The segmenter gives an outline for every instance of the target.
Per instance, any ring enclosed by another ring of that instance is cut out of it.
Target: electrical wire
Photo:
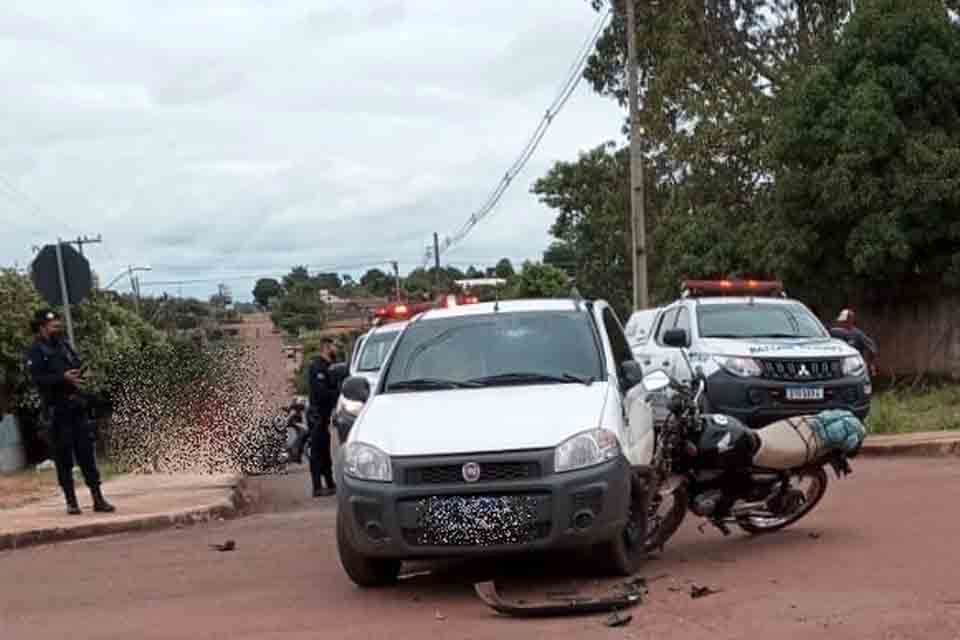
[[[579,52],[564,83],[515,161],[508,169],[491,194],[480,208],[469,216],[464,224],[451,236],[446,236],[439,242],[438,253],[442,255],[447,249],[463,240],[477,224],[495,208],[512,182],[526,165],[538,147],[557,114],[562,110],[582,80],[583,70],[613,11],[611,6],[601,14],[591,34]],[[435,258],[433,247],[428,246],[423,261],[424,267]]]

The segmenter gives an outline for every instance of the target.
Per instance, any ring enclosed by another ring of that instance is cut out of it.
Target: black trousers
[[[50,432],[55,465],[60,486],[65,490],[74,488],[73,469],[75,461],[80,468],[87,486],[92,488],[100,486],[100,476],[96,465],[95,448],[95,432],[84,410],[58,409],[53,411],[53,417]]]
[[[310,440],[311,444],[310,461],[310,469],[314,490],[322,488],[325,480],[327,489],[334,487],[333,470],[331,451],[331,437],[329,429],[330,417],[330,412],[322,412],[318,414],[311,414],[308,418],[310,422]]]

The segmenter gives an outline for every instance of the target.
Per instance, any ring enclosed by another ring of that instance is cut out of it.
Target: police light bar
[[[682,282],[681,287],[684,297],[711,296],[786,296],[782,282],[778,281],[750,280],[690,280]]]

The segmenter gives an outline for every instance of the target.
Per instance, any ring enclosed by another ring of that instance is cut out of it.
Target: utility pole
[[[85,235],[83,237],[79,237],[75,240],[68,241],[67,244],[73,244],[77,245],[80,255],[82,256],[84,255],[83,246],[86,244],[97,244],[102,243],[102,239],[99,233],[95,238],[89,237]]]
[[[76,348],[76,343],[74,333],[74,328],[72,320],[70,300],[69,295],[62,255],[62,241],[58,237],[56,247],[56,253],[58,273],[60,284],[61,295],[63,301],[64,315],[68,338],[71,347]]]
[[[401,292],[400,277],[399,272],[398,261],[394,260],[391,263],[395,276],[396,300],[399,301],[401,297]]]
[[[627,0],[626,5],[628,58],[626,70],[629,98],[630,144],[630,191],[633,282],[633,305],[635,310],[644,309],[649,306],[647,274],[647,250],[645,226],[645,190],[642,145],[639,118],[638,71],[636,37],[636,0]]]
[[[439,243],[438,233],[434,232],[433,236],[434,242],[434,252],[433,250],[435,265],[435,287],[439,287],[440,268],[440,264]]]

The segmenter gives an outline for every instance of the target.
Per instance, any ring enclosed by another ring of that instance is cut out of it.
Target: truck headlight
[[[554,469],[558,473],[571,471],[597,465],[617,457],[620,453],[620,447],[616,434],[607,429],[599,428],[577,434],[560,444],[555,451],[555,464]]]
[[[343,460],[345,473],[349,476],[357,479],[381,482],[392,482],[392,466],[389,456],[374,446],[358,442],[346,444]]]
[[[846,357],[843,362],[843,375],[846,377],[857,377],[863,375],[866,370],[865,362],[860,355]]]
[[[719,356],[713,357],[719,366],[732,375],[743,378],[762,377],[763,370],[758,361],[752,358]]]

